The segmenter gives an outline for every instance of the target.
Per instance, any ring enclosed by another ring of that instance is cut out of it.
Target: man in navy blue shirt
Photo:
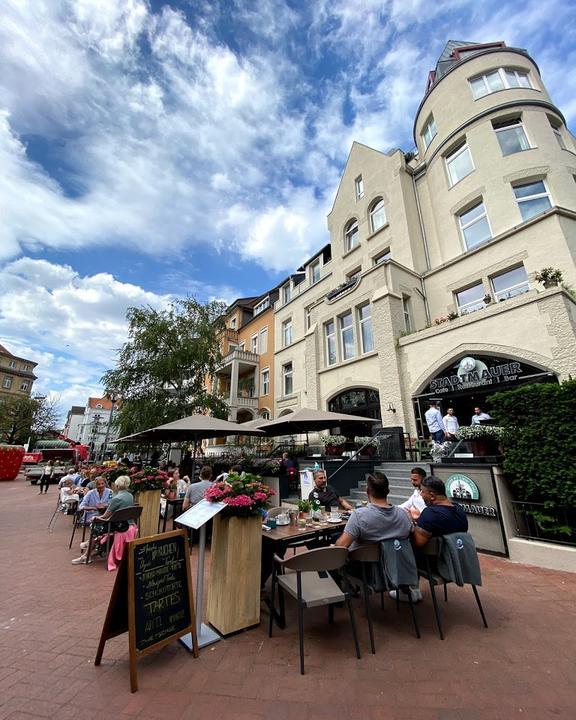
[[[426,506],[419,517],[415,524],[413,536],[413,543],[415,547],[422,547],[428,543],[431,537],[436,537],[457,532],[468,532],[468,521],[462,506],[451,502],[447,497],[444,482],[437,478],[429,476],[421,481],[420,492]]]

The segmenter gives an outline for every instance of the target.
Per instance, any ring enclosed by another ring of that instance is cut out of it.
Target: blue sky
[[[448,39],[485,42],[503,39],[508,45],[526,48],[538,63],[546,86],[574,132],[576,125],[576,3],[565,0],[486,0],[482,2],[407,0],[259,0],[185,0],[165,3],[127,0],[4,0],[0,23],[0,340],[13,352],[39,361],[37,391],[59,395],[63,411],[99,392],[99,377],[114,361],[114,351],[125,339],[124,311],[131,305],[164,306],[173,297],[192,294],[203,300],[257,294],[274,285],[329,240],[325,223],[351,143],[356,140],[383,151],[396,147],[413,149],[412,122],[428,76]]]

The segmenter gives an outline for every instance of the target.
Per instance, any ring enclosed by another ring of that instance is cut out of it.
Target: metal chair
[[[82,527],[82,538],[81,542],[84,542],[85,540],[86,529],[90,527],[90,521],[85,521],[85,511],[77,508],[74,514],[72,532],[69,544],[69,549],[73,548],[72,547],[74,538],[76,530],[80,527]]]
[[[285,626],[284,596],[285,592],[297,599],[300,654],[300,672],[304,675],[304,609],[318,606],[327,605],[329,613],[329,622],[333,623],[333,609],[335,603],[346,602],[348,609],[357,658],[361,658],[350,594],[341,589],[327,572],[342,568],[345,564],[348,553],[346,548],[330,547],[311,550],[294,556],[288,559],[283,559],[275,555],[271,591],[271,608],[269,626],[269,636],[271,638],[275,614],[274,605],[276,584],[278,586],[281,617],[280,626]],[[277,569],[294,571],[290,573],[278,575]]]
[[[50,519],[47,528],[50,533],[53,531],[57,520],[60,514],[68,514],[75,513],[78,505],[78,501],[76,498],[72,498],[61,500],[59,493],[58,495],[56,506]]]
[[[93,522],[90,527],[90,534],[86,558],[86,563],[90,565],[94,538],[106,533],[106,547],[105,554],[108,555],[115,530],[113,528],[113,523],[124,522],[131,520],[138,522],[143,509],[142,506],[134,505],[133,506],[115,511],[107,520],[101,521],[97,524],[103,524],[107,526],[103,533],[94,534],[95,526]]]
[[[484,626],[488,627],[486,619],[479,595],[477,585],[481,585],[480,567],[474,542],[470,533],[456,533],[438,538],[432,538],[418,553],[418,574],[429,582],[435,616],[440,638],[444,640],[444,636],[440,613],[435,591],[435,586],[443,585],[445,603],[448,601],[447,584],[454,582],[461,586],[467,583],[471,585]],[[473,560],[467,560],[462,555],[462,565],[463,575],[457,579],[450,576],[446,569],[446,560],[444,553],[448,552],[447,544],[452,536],[456,541],[459,537],[464,538],[469,547],[473,549]],[[465,578],[477,577],[479,582],[470,582]]]

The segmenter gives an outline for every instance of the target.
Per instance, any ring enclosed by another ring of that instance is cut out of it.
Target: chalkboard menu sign
[[[129,543],[117,575],[98,649],[95,665],[100,664],[106,640],[128,631],[129,635],[131,691],[137,691],[136,660],[138,656],[165,645],[187,634],[192,633],[194,657],[198,654],[186,532],[178,530],[133,541]]]

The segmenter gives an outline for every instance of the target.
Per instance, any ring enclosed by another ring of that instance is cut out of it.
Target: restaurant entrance
[[[558,382],[556,374],[548,370],[530,365],[517,359],[484,355],[470,355],[462,354],[452,361],[422,387],[422,392],[412,397],[419,438],[429,436],[424,416],[430,400],[436,400],[443,416],[449,407],[453,408],[460,425],[470,425],[475,406],[489,412],[488,398],[496,392],[512,389],[523,384],[547,382]]]

